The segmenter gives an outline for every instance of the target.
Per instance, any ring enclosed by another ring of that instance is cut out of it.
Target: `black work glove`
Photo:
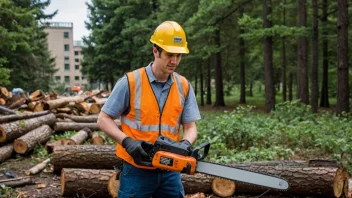
[[[132,138],[128,137],[127,137],[123,139],[122,143],[122,147],[126,149],[126,151],[133,159],[136,164],[141,165],[147,166],[151,166],[151,159],[147,152],[145,151],[149,151],[152,149],[153,145],[153,144],[150,143],[145,141],[139,140],[133,140]]]

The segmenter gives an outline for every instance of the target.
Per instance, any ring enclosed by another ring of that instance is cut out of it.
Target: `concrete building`
[[[65,22],[50,22],[46,24],[45,30],[48,34],[48,47],[50,52],[53,57],[55,57],[56,67],[58,70],[54,75],[54,80],[59,83],[65,83],[67,88],[71,88],[74,86],[79,86],[83,88],[87,86],[87,81],[80,71],[81,67],[81,62],[83,58],[81,51],[82,51],[82,45],[81,41],[73,41],[73,23]]]

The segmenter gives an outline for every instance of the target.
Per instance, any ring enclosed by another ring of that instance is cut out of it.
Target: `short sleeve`
[[[185,105],[182,114],[182,118],[181,122],[184,123],[194,122],[201,119],[201,118],[195,95],[195,94],[192,87],[190,83],[189,84],[189,92],[185,102]]]

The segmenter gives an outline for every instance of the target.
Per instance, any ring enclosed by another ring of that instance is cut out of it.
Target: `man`
[[[98,119],[98,124],[101,130],[117,142],[117,148],[116,152],[117,156],[123,159],[124,163],[120,178],[120,187],[118,193],[118,198],[133,197],[138,198],[161,197],[184,197],[184,190],[181,181],[180,173],[164,170],[156,169],[152,167],[141,165],[140,161],[145,161],[149,157],[142,147],[151,146],[159,136],[165,136],[175,141],[180,141],[189,147],[196,141],[197,135],[197,130],[195,122],[200,119],[200,116],[194,92],[189,82],[182,76],[174,72],[180,62],[182,55],[190,52],[187,47],[186,36],[184,30],[178,23],[171,21],[165,21],[157,27],[150,40],[153,44],[153,49],[154,61],[147,66],[126,74],[116,84],[108,100],[103,107]],[[113,120],[120,116],[122,131],[116,126]],[[183,138],[180,137],[180,125],[183,125]]]

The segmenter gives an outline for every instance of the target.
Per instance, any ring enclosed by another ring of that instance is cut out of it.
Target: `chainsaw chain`
[[[204,162],[217,165],[234,168],[241,170],[247,171],[260,174],[263,175],[274,177],[279,179],[283,179],[283,180],[287,181],[287,180],[277,175],[272,174],[268,173],[264,173],[259,171],[251,170],[248,169],[235,166],[228,165],[226,164],[211,162],[202,160],[201,162]],[[272,189],[278,191],[285,192],[290,188],[283,190],[285,189],[280,189],[264,186],[259,185],[245,182],[232,179],[230,179],[222,177],[215,175],[211,175],[213,174],[198,172],[200,173],[214,176],[216,177],[225,179],[235,181],[238,183],[246,184],[247,185],[258,186],[264,189]]]

